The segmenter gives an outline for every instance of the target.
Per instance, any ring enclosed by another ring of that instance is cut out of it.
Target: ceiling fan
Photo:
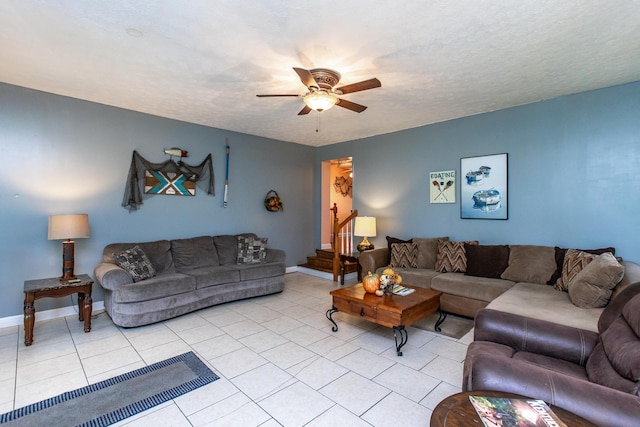
[[[319,112],[327,110],[336,105],[358,113],[363,111],[368,107],[338,97],[339,96],[355,92],[381,87],[380,81],[376,78],[371,79],[335,88],[341,77],[340,73],[329,69],[319,68],[309,70],[293,67],[294,70],[300,78],[302,83],[307,87],[308,91],[305,95],[291,94],[260,94],[255,96],[260,97],[302,97],[305,105],[298,115],[305,115],[314,110]]]

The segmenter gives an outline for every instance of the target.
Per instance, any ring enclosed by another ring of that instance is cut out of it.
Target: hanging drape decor
[[[181,160],[177,162],[171,159],[161,163],[152,163],[143,158],[137,151],[133,151],[132,160],[126,183],[122,206],[130,211],[138,210],[143,203],[143,199],[156,194],[194,196],[196,184],[204,189],[208,195],[215,195],[214,188],[214,178],[212,158],[210,153],[201,164],[192,166],[185,163]]]

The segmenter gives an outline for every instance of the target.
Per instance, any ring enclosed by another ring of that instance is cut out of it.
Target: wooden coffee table
[[[333,307],[326,312],[326,317],[333,323],[332,332],[338,331],[338,326],[331,316],[338,311],[357,316],[377,324],[393,328],[397,355],[402,356],[401,348],[405,345],[408,339],[408,334],[405,327],[411,325],[422,318],[436,312],[439,308],[439,303],[441,292],[423,288],[403,285],[416,290],[407,296],[393,295],[379,296],[365,292],[361,283],[354,286],[334,290],[329,293],[333,298]]]

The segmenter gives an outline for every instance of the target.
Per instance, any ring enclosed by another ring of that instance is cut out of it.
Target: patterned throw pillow
[[[435,270],[439,272],[466,272],[466,258],[465,243],[470,244],[478,244],[478,241],[458,242],[446,241],[438,240],[438,253],[436,261]]]
[[[156,275],[156,271],[149,259],[142,249],[137,245],[132,248],[116,254],[114,252],[113,257],[117,264],[126,271],[132,278],[134,282],[136,282],[154,277]]]
[[[395,243],[391,245],[392,247],[390,265],[393,269],[394,267],[401,268],[417,268],[417,264],[418,248],[416,243]]]
[[[565,254],[561,276],[554,285],[554,289],[567,292],[569,282],[571,282],[579,272],[583,270],[597,255],[592,254],[574,249],[568,249]]]
[[[552,286],[556,284],[562,273],[564,258],[566,253],[568,249],[564,248],[555,247],[555,259],[557,267],[552,276],[547,283],[547,284]],[[603,254],[601,253],[609,252],[615,255],[615,247],[606,247],[608,248],[590,249],[577,249],[577,250],[591,254],[598,255]],[[622,262],[622,259],[618,259],[619,262]]]
[[[251,264],[266,263],[266,247],[268,238],[256,238],[241,235],[237,236],[238,246],[237,264]]]
[[[385,265],[390,265],[391,256],[392,250],[392,245],[396,243],[413,243],[412,239],[406,240],[399,239],[394,237],[386,236],[388,252],[387,253]]]

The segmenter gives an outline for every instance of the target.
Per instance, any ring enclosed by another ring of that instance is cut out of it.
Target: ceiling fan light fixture
[[[331,108],[338,102],[338,98],[334,95],[324,90],[319,90],[317,91],[313,91],[306,95],[303,99],[304,103],[310,108],[318,112],[327,110]]]

